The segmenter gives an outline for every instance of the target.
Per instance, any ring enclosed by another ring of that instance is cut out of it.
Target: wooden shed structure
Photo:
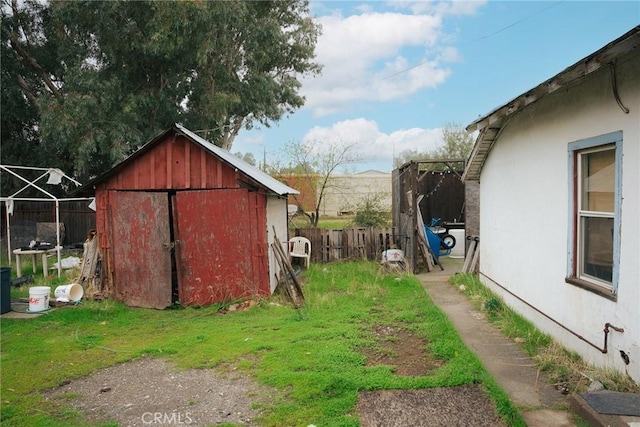
[[[82,191],[96,193],[96,224],[102,261],[103,291],[130,306],[162,309],[177,303],[184,305],[207,305],[257,295],[267,296],[275,290],[279,268],[271,247],[275,234],[282,241],[287,241],[287,196],[298,192],[178,124],[174,124],[113,168],[85,185]]]
[[[460,158],[446,159],[416,160],[407,162],[392,172],[392,220],[398,234],[399,248],[404,251],[405,261],[413,273],[419,272],[419,263],[423,258],[419,251],[418,227],[422,224],[428,225],[432,218],[438,218],[447,223],[453,228],[464,228],[465,216],[465,186],[461,178],[467,160]],[[464,241],[455,244],[465,245]]]

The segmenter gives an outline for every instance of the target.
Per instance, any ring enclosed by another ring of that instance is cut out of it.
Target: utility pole
[[[263,154],[262,171],[265,172],[266,170],[266,146],[263,145]]]

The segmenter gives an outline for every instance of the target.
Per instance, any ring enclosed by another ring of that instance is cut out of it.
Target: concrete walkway
[[[567,396],[555,389],[537,369],[533,360],[525,354],[519,345],[509,339],[488,322],[483,313],[475,308],[465,295],[454,288],[448,281],[449,277],[461,270],[463,260],[444,257],[440,259],[444,268],[443,272],[437,267],[431,272],[417,274],[418,278],[433,301],[451,320],[464,343],[475,353],[495,380],[505,391],[530,427],[571,426],[575,425]]]

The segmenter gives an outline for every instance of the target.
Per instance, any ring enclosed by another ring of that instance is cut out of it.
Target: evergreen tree
[[[59,167],[83,180],[103,172],[174,122],[180,123],[229,151],[240,130],[258,125],[268,126],[301,107],[305,99],[298,94],[301,75],[319,73],[322,67],[314,61],[316,41],[321,28],[309,15],[307,1],[193,1],[185,2],[142,0],[134,1],[53,1],[43,4],[36,0],[2,0],[2,154],[16,163]],[[43,154],[39,159],[29,154]]]

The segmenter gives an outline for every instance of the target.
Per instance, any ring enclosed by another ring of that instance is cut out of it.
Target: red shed
[[[83,186],[94,190],[96,199],[96,221],[102,259],[104,291],[130,306],[164,309],[177,302],[183,305],[205,305],[257,295],[268,296],[275,288],[279,267],[270,245],[274,240],[274,226],[279,239],[284,242],[287,237],[287,195],[298,192],[176,123],[107,172]]]

